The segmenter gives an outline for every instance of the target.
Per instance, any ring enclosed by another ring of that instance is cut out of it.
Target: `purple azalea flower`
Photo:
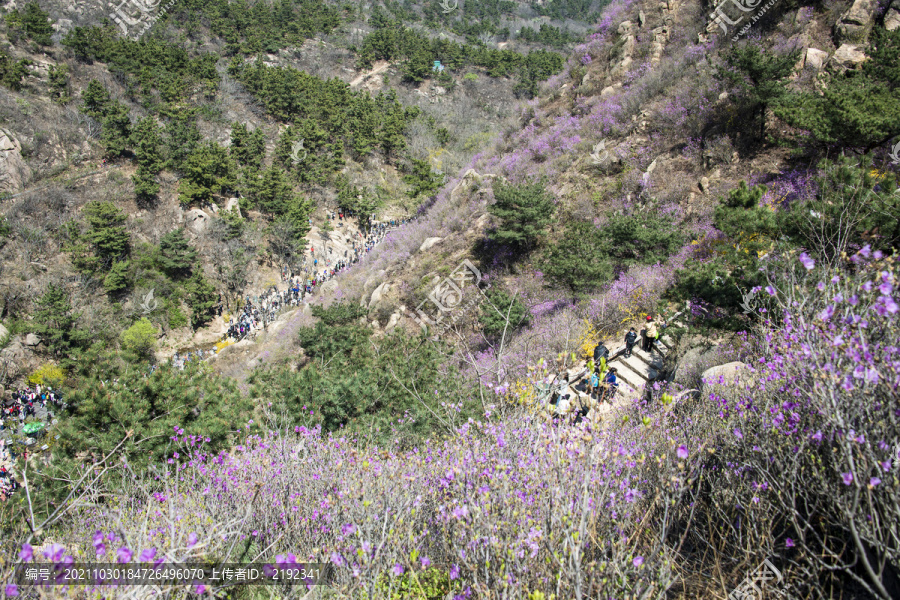
[[[795,546],[794,541],[790,538],[786,538],[785,543],[786,548],[791,548]]]
[[[459,578],[459,569],[457,565],[453,564],[450,569],[449,572],[449,576],[450,580],[455,580]]]
[[[397,563],[393,567],[392,571],[395,576],[399,576],[403,574],[405,569],[404,568],[401,564]]]
[[[126,547],[120,547],[117,551],[117,559],[119,563],[128,563],[131,559],[133,555],[132,551]]]
[[[193,532],[189,534],[187,542],[188,542],[188,547],[190,548],[196,545],[198,541],[198,537],[196,533]]]
[[[739,428],[735,428],[733,432],[735,436],[739,439],[743,439],[743,435]]]
[[[202,584],[196,584],[194,587],[195,592],[199,595],[204,594],[206,590],[206,586]]]
[[[819,314],[819,318],[824,321],[828,321],[832,317],[834,313],[834,305],[829,305]]]
[[[853,477],[852,473],[848,472],[842,474],[842,479],[844,484],[849,486],[853,481]]]
[[[821,281],[817,284],[816,289],[821,292],[824,291],[825,287],[825,283]]]
[[[864,247],[859,250],[859,254],[868,259],[871,255],[871,248],[869,244],[866,244]]]
[[[766,286],[765,290],[770,296],[774,296],[776,293],[776,291],[774,287],[770,286]]]
[[[15,584],[8,584],[5,588],[5,595],[8,597],[14,597],[19,595],[18,589]]]
[[[142,551],[139,556],[139,562],[151,562],[154,558],[156,554],[156,548],[150,548]]]
[[[639,567],[643,564],[644,560],[643,556],[638,556],[634,558],[632,562],[635,567]]]
[[[891,467],[891,460],[886,460],[888,461],[881,462],[880,464],[884,471],[890,471]]]
[[[431,564],[431,560],[427,557],[422,557],[421,562],[423,568],[428,568]]]
[[[685,445],[681,445],[677,448],[676,452],[676,456],[677,455],[679,459],[686,459],[688,456],[688,451]]]
[[[33,549],[31,545],[24,543],[21,550],[19,554],[20,559],[24,562],[30,562],[33,558]]]
[[[799,260],[807,270],[812,270],[815,265],[815,261],[804,252],[800,254]]]
[[[48,559],[53,562],[59,562],[61,559],[66,549],[62,545],[57,543],[52,543],[43,553],[44,557]]]
[[[872,477],[869,483],[872,487],[876,487],[877,486],[882,482],[880,478],[876,477]]]
[[[823,435],[821,431],[820,430],[811,436],[811,440],[812,439],[817,442],[821,442],[823,437]]]

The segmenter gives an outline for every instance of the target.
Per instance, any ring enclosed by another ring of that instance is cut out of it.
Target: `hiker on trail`
[[[644,345],[643,350],[646,352],[650,352],[652,347],[659,335],[657,328],[652,316],[648,316],[644,339]]]
[[[603,396],[602,400],[612,402],[619,385],[616,377],[617,369],[612,366],[603,381],[604,387]]]
[[[590,388],[592,397],[599,400],[600,394],[600,389],[601,381],[600,376],[601,372],[599,366],[596,366],[590,378]]]
[[[593,355],[593,359],[595,364],[599,364],[601,358],[607,361],[609,360],[609,350],[601,341],[594,349]]]
[[[632,326],[625,336],[625,342],[626,346],[624,355],[628,359],[631,355],[633,347],[637,340],[637,334]]]

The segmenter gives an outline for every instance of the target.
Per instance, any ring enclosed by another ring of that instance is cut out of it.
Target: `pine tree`
[[[131,123],[129,115],[129,109],[123,104],[117,101],[112,101],[108,107],[102,122],[101,140],[105,147],[107,156],[113,158],[122,156],[129,152],[131,132]]]
[[[109,262],[124,256],[129,252],[130,246],[129,235],[124,226],[126,219],[125,214],[109,202],[94,201],[87,204],[83,211],[90,228],[84,238],[93,245],[95,254],[100,258]]]
[[[184,228],[179,228],[169,232],[161,239],[159,248],[158,263],[161,270],[175,278],[181,278],[190,276],[197,258],[197,252],[190,244],[184,234]]]
[[[741,48],[733,45],[725,56],[723,65],[718,66],[714,77],[730,84],[738,89],[740,99],[747,104],[747,109],[759,123],[759,138],[763,138],[765,134],[766,111],[771,106],[778,106],[788,95],[786,78],[792,74],[794,66],[799,58],[801,50],[797,49],[784,56],[779,56],[759,49],[756,45],[749,44]]]
[[[88,86],[82,94],[82,104],[80,108],[81,112],[97,120],[102,120],[107,114],[110,103],[110,94],[102,84],[97,80],[94,79],[89,82]]]
[[[40,336],[47,345],[49,350],[59,359],[62,367],[67,369],[74,362],[70,356],[72,352],[83,346],[86,340],[86,335],[74,326],[80,314],[74,312],[68,295],[63,287],[51,283],[45,292],[37,302],[37,307],[33,315],[32,325],[36,334]]]
[[[50,66],[48,74],[51,101],[61,104],[67,104],[71,99],[69,92],[69,82],[68,77],[69,73],[68,66],[65,64]]]
[[[173,116],[171,120],[165,127],[165,132],[168,162],[166,168],[184,173],[186,160],[195,151],[200,140],[200,134],[193,111],[178,111]]]
[[[155,174],[162,170],[165,163],[162,153],[161,129],[155,118],[149,116],[141,119],[135,125],[131,134],[131,143],[137,164],[150,173]]]
[[[610,280],[613,274],[612,266],[608,259],[609,245],[599,229],[591,223],[583,221],[575,221],[568,226],[562,239],[549,249],[541,267],[548,280],[555,284],[566,287],[572,293],[573,303],[584,293],[598,288]]]
[[[508,245],[521,250],[528,251],[538,242],[554,211],[554,200],[541,183],[534,183],[518,185],[509,185],[499,180],[493,187],[495,203],[488,207],[489,213],[500,220],[499,226],[488,236],[491,240],[502,245]]]
[[[186,285],[187,293],[187,301],[192,310],[191,319],[191,325],[195,330],[209,321],[214,315],[214,310],[217,300],[215,287],[206,279],[200,269],[196,269]]]
[[[900,29],[890,32],[880,27],[873,30],[870,46],[867,50],[870,58],[862,66],[861,70],[832,75],[824,83],[822,92],[800,92],[790,95],[782,107],[776,109],[776,115],[792,125],[810,131],[816,140],[824,144],[838,143],[844,146],[873,148],[900,134],[900,104],[897,100],[900,88]]]

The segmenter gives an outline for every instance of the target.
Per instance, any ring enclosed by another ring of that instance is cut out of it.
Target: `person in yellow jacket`
[[[650,352],[653,345],[658,338],[659,334],[656,324],[651,316],[647,316],[647,325],[645,330],[644,345],[643,350],[646,352]]]

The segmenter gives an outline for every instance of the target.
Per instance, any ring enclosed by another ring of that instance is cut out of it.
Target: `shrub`
[[[26,378],[26,382],[31,386],[41,385],[58,388],[62,386],[66,379],[66,371],[58,365],[51,363],[45,363],[39,367]]]
[[[146,359],[151,356],[155,346],[158,333],[158,329],[146,318],[142,318],[120,333],[123,346],[128,352],[132,353],[140,359]]]
[[[492,287],[486,292],[487,302],[481,304],[480,321],[486,335],[493,337],[506,333],[507,339],[514,330],[520,327],[524,327],[530,324],[530,314],[522,301],[516,296],[512,296],[500,288]]]

